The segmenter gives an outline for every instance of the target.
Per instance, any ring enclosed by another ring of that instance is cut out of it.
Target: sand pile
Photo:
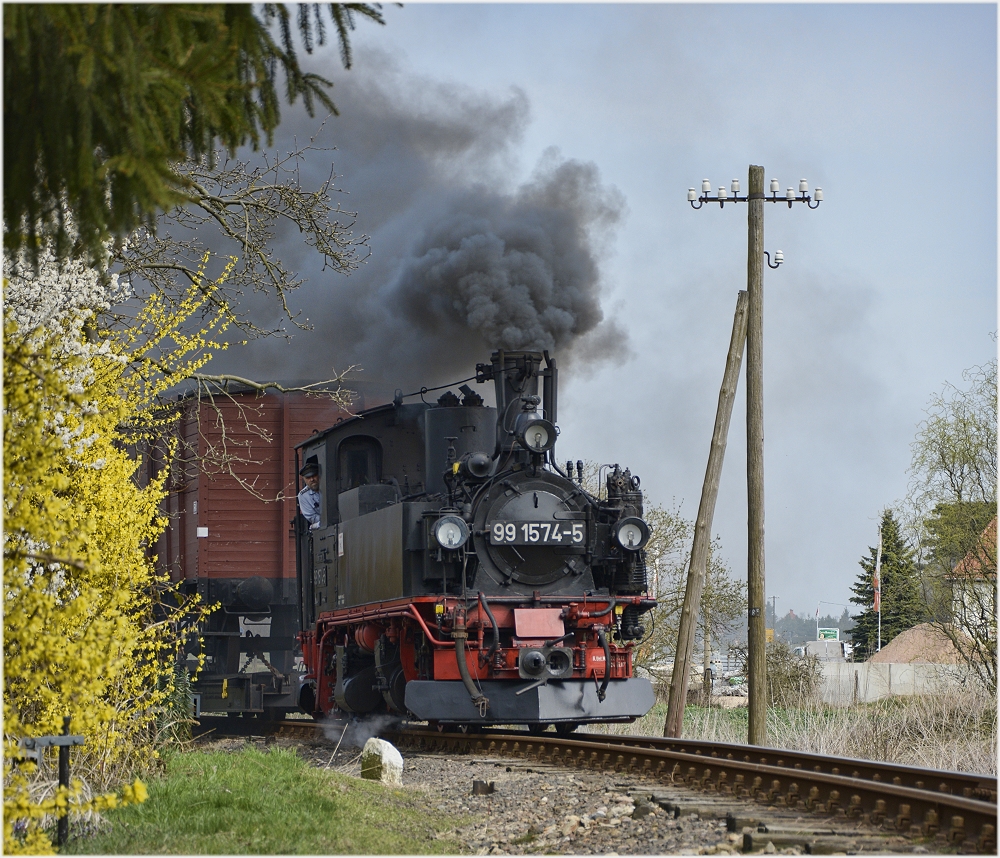
[[[957,664],[961,662],[961,658],[953,643],[937,628],[929,623],[924,623],[902,632],[890,642],[882,647],[881,651],[872,656],[869,661],[877,663],[912,663]]]

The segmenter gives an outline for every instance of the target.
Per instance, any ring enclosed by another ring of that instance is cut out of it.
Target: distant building
[[[851,659],[852,653],[852,645],[848,642],[830,639],[808,641],[802,646],[794,648],[794,652],[801,656],[813,656],[823,662],[845,662]]]
[[[995,516],[981,536],[978,546],[957,564],[948,576],[952,594],[952,621],[975,639],[986,640],[997,636],[997,520]]]

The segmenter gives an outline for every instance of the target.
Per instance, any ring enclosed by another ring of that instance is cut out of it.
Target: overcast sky
[[[685,192],[708,178],[715,189],[737,177],[745,190],[749,164],[759,164],[785,188],[805,178],[825,195],[819,209],[765,204],[764,248],[784,251],[785,265],[764,275],[766,589],[780,613],[841,613],[860,569],[857,562],[876,541],[879,510],[905,497],[911,442],[931,394],[995,355],[997,250],[997,21],[995,4],[843,5],[552,4],[474,5],[410,3],[384,7],[387,27],[358,22],[353,70],[344,72],[334,48],[316,53],[312,65],[335,81],[333,96],[342,114],[328,123],[319,142],[339,150],[309,166],[324,175],[331,157],[360,229],[370,234],[372,257],[361,272],[335,282],[316,270],[300,298],[318,331],[266,356],[273,375],[302,355],[331,347],[330,361],[364,363],[369,376],[401,387],[463,378],[489,357],[488,339],[503,336],[520,277],[538,276],[530,317],[518,318],[519,331],[540,325],[561,366],[559,457],[621,463],[640,476],[648,499],[696,515],[738,290],[746,288],[746,206],[691,210]],[[745,381],[741,377],[714,525],[733,575],[746,575]],[[310,134],[318,122],[287,109],[278,142]],[[484,320],[466,287],[493,288],[492,316]],[[513,263],[502,250],[518,243],[532,252]]]

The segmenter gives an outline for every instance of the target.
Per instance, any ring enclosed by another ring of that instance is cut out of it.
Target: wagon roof
[[[317,431],[313,435],[296,445],[297,450],[316,441],[335,431],[341,430],[344,427],[356,423],[362,422],[365,418],[394,410],[397,407],[390,403],[388,404],[374,407],[361,411],[356,414],[349,417],[343,418],[333,425],[325,429]]]

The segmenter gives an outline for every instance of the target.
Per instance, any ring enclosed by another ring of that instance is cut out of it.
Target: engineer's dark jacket
[[[298,494],[298,502],[300,510],[303,516],[309,521],[311,528],[315,528],[319,526],[320,522],[321,498],[321,493],[306,486]]]

